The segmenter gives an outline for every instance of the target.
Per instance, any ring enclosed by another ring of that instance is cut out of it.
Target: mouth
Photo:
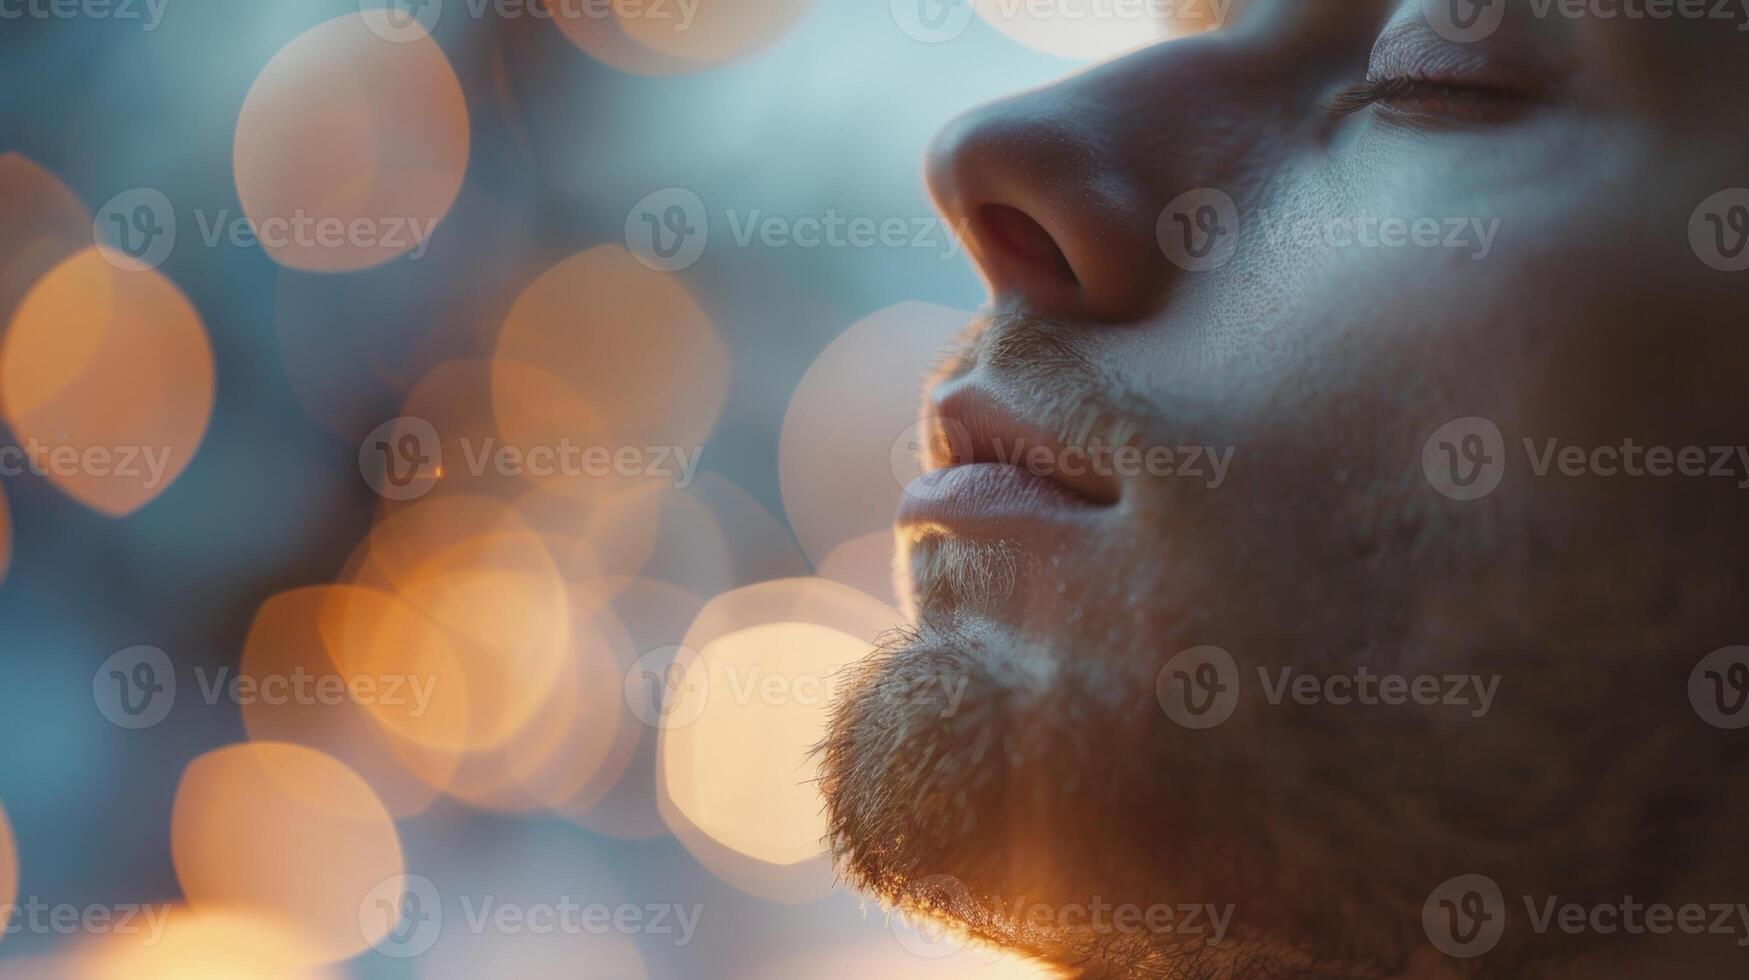
[[[1118,505],[1122,488],[1098,450],[1066,443],[1045,426],[1023,418],[987,387],[967,376],[945,384],[932,395],[923,463],[925,472],[905,488],[896,522],[903,529],[933,528],[950,532],[1010,535],[1026,524],[1084,522]]]

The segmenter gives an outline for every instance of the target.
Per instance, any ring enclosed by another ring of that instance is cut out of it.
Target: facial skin
[[[1749,642],[1744,596],[1749,468],[1714,477],[1535,472],[1545,447],[1734,447],[1749,443],[1749,275],[1709,268],[1689,238],[1691,215],[1713,193],[1748,183],[1749,12],[1728,21],[1538,16],[1529,0],[1506,0],[1506,21],[1486,40],[1455,44],[1430,29],[1421,0],[1255,1],[1217,32],[1164,43],[957,120],[926,163],[931,190],[990,284],[991,311],[947,359],[923,408],[943,432],[935,466],[988,460],[995,439],[1041,446],[1058,470],[1083,445],[1230,450],[1225,477],[1153,470],[1030,480],[971,466],[925,487],[899,520],[916,629],[873,657],[837,713],[823,754],[833,841],[850,878],[879,897],[1090,976],[1739,976],[1748,924],[1727,935],[1538,932],[1526,904],[1749,903],[1749,857],[1742,845],[1749,738],[1705,722],[1688,696],[1691,671],[1714,649]],[[1376,675],[1467,677],[1495,685],[1490,702],[1383,705],[1270,697],[1281,672],[1324,678]],[[1484,874],[1503,894],[1505,934],[1480,956],[1459,959],[1436,947],[1422,912],[1446,880]],[[1016,906],[1057,910],[1120,905],[1233,907],[1225,936],[1090,927],[1073,915],[1013,921]],[[1461,501],[1436,490],[1423,461],[1451,457],[1467,476],[1478,444],[1434,433],[1467,416],[1489,419],[1502,433],[1505,474],[1491,494]],[[1224,724],[1187,728],[1162,707],[1194,693],[1175,655],[1207,645],[1229,654],[1238,696]],[[1227,261],[1197,268],[1172,239],[1231,221],[1173,201],[1204,187],[1230,196],[1240,223]],[[1441,246],[1354,246],[1325,232],[1373,220],[1438,218]],[[942,677],[970,682],[958,711],[931,701]]]

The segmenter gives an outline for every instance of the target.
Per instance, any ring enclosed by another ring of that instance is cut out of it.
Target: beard
[[[1529,935],[1522,907],[1500,946],[1478,961],[1453,960],[1431,947],[1422,916],[1431,891],[1458,875],[1487,874],[1510,896],[1559,895],[1584,902],[1699,894],[1735,902],[1717,847],[1742,809],[1749,748],[1697,722],[1680,685],[1701,654],[1744,637],[1742,557],[1719,546],[1718,530],[1738,524],[1736,490],[1587,482],[1531,481],[1467,511],[1433,505],[1416,465],[1425,430],[1355,422],[1392,416],[1377,406],[1279,406],[1234,420],[1152,411],[1093,367],[1046,324],[996,317],[947,363],[942,376],[993,368],[1031,384],[1063,438],[1144,432],[1149,444],[1245,446],[1247,455],[1218,494],[1186,481],[1158,481],[1126,502],[1099,540],[1064,540],[1039,549],[927,530],[901,538],[914,629],[892,635],[857,670],[837,704],[820,752],[831,845],[847,880],[894,908],[948,922],[974,939],[1033,954],[1077,975],[1212,978],[1515,975],[1582,956],[1598,936]],[[1321,677],[1355,672],[1494,677],[1501,695],[1485,719],[1446,707],[1268,703],[1259,673],[1288,669]],[[1167,716],[1159,683],[1174,654],[1211,643],[1230,651],[1244,684],[1230,721],[1193,731]],[[1230,911],[1219,937],[1174,917],[1134,931],[1035,912],[1117,906]],[[1334,458],[1356,478],[1329,479]]]
[[[1327,582],[1305,606],[1252,604],[1236,616],[1217,613],[1221,594],[1280,594],[1286,584],[1239,575],[1248,555],[1181,564],[1146,554],[1079,577],[1061,593],[1037,585],[1052,556],[925,534],[905,543],[917,626],[890,634],[849,678],[822,744],[822,783],[834,856],[848,881],[894,909],[944,922],[970,939],[1025,952],[1076,975],[1238,980],[1283,977],[1514,976],[1585,953],[1586,938],[1515,933],[1479,963],[1452,961],[1429,945],[1421,915],[1430,890],[1458,874],[1487,873],[1510,895],[1566,895],[1586,901],[1683,893],[1691,870],[1716,862],[1719,827],[1731,825],[1746,750],[1696,721],[1684,699],[1647,697],[1685,675],[1697,641],[1693,608],[1665,627],[1615,588],[1568,579],[1563,588],[1620,603],[1615,617],[1587,602],[1563,606],[1512,569],[1480,591],[1400,577]],[[1266,703],[1259,670],[1341,671],[1362,663],[1382,672],[1459,671],[1502,681],[1491,715],[1429,709]],[[1220,638],[1239,661],[1244,695],[1229,721],[1195,731],[1167,716],[1159,679],[1174,653]],[[1113,906],[1172,910],[1166,921],[1128,929],[1088,922],[1087,910]],[[1414,615],[1347,617],[1327,594],[1349,588]],[[1697,633],[1730,636],[1725,607]]]
[[[1193,980],[1386,975],[1317,937],[1357,934],[1352,910],[1330,907],[1309,933],[1258,925],[1257,884],[1280,872],[1267,849],[1242,842],[1268,840],[1259,821],[1233,820],[1206,805],[1217,799],[1202,782],[1226,769],[1215,755],[1186,768],[1183,750],[1162,737],[1197,733],[1161,731],[1151,658],[1128,658],[1135,668],[1112,670],[1106,658],[1064,659],[983,632],[932,625],[894,633],[860,666],[821,746],[831,843],[845,877],[889,907],[949,925],[970,939],[1028,953],[1079,977],[1134,976]]]
[[[1224,742],[1175,729],[1162,712],[1156,688],[1162,656],[1206,623],[1195,613],[1164,622],[1157,596],[1205,595],[1209,582],[1182,564],[1131,549],[1126,560],[1056,590],[1039,588],[1053,555],[1030,553],[1015,543],[925,531],[901,536],[900,569],[914,628],[893,633],[853,671],[820,749],[830,840],[841,870],[852,883],[892,907],[947,923],[972,938],[1032,954],[1084,977],[1246,978],[1375,975],[1318,935],[1360,935],[1347,908],[1326,907],[1298,934],[1230,916],[1243,905],[1265,922],[1270,913],[1251,900],[1280,869],[1264,842],[1268,822],[1259,808],[1232,815],[1219,803],[1232,795],[1237,738]],[[1044,398],[1048,426],[1070,445],[1122,445],[1140,440],[1139,402],[1092,368],[1052,325],[1027,317],[997,315],[975,324],[938,369],[936,381],[957,378],[978,364],[1024,380]],[[1159,912],[1151,928],[1121,928],[1117,922],[1068,924],[1056,912],[1119,906]],[[1212,922],[1223,910],[1232,918],[1213,936]],[[1208,609],[1206,602],[1173,602],[1173,609]],[[1197,924],[1183,921],[1191,908],[1208,910]],[[1132,644],[1136,636],[1156,638],[1145,650]]]
[[[1452,961],[1428,945],[1421,914],[1430,889],[1459,873],[1487,872],[1511,895],[1670,896],[1692,868],[1709,863],[1707,845],[1736,806],[1727,799],[1744,759],[1654,710],[1630,710],[1610,719],[1564,710],[1551,720],[1502,709],[1492,725],[1430,731],[1413,710],[1386,717],[1241,710],[1216,730],[1190,731],[1168,720],[1157,697],[1161,658],[1132,649],[1076,647],[1071,655],[975,622],[937,617],[890,636],[856,669],[820,748],[831,848],[846,880],[894,910],[940,922],[971,940],[1027,953],[1073,976],[1237,980],[1285,977],[1514,976],[1585,953],[1586,939],[1515,935],[1479,963]],[[1625,705],[1648,678],[1636,672],[1597,687],[1598,701]],[[1141,926],[1088,912],[1119,907],[1168,911]],[[1519,687],[1532,704],[1559,704],[1562,692]],[[1583,853],[1614,855],[1585,866]]]

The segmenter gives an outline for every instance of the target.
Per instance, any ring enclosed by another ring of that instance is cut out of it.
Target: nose
[[[1153,313],[1187,275],[1203,275],[1212,263],[1189,262],[1163,245],[1162,232],[1185,233],[1168,222],[1171,205],[1212,189],[1209,201],[1241,199],[1269,153],[1285,153],[1286,142],[1307,136],[1304,120],[1315,119],[1330,78],[1364,64],[1366,32],[1353,27],[1359,16],[1335,17],[1319,3],[1320,22],[1308,25],[1289,3],[1280,11],[1249,19],[1249,28],[1215,32],[1154,45],[1048,87],[973,111],[950,122],[930,148],[924,169],[935,204],[963,237],[999,308],[1018,304],[1033,312],[1074,322],[1133,322]],[[1195,209],[1205,236],[1236,223],[1212,208]],[[1383,0],[1363,0],[1367,19],[1377,20]]]
[[[1147,190],[1122,171],[1112,145],[1113,133],[1104,132],[1099,108],[1074,105],[1076,92],[1061,87],[1027,94],[970,112],[950,122],[930,146],[925,169],[930,192],[945,219],[958,231],[998,306],[1019,302],[1039,314],[1075,319],[1124,320],[1144,313],[1162,287],[1162,255],[1154,239],[1154,223],[1145,215]]]

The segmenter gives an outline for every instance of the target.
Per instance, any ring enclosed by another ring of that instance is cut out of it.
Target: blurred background
[[[914,467],[918,386],[936,352],[983,299],[980,284],[924,196],[918,165],[931,134],[955,113],[1161,36],[1160,3],[959,0],[0,0],[0,698],[0,977],[1031,977],[1033,968],[890,918],[834,882],[809,753],[844,671],[905,614],[890,582],[892,506]]]

